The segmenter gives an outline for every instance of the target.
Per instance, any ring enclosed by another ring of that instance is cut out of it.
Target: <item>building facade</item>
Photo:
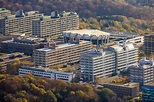
[[[32,38],[28,37],[28,38],[23,37],[19,37],[17,38],[13,38],[10,40],[2,41],[0,45],[1,52],[8,53],[17,52],[21,52],[25,54],[25,55],[29,55],[32,56],[35,49],[43,48],[45,44],[40,42],[36,40],[38,38]]]
[[[107,83],[103,84],[104,88],[108,88],[118,95],[119,97],[123,98],[129,96],[133,97],[133,98],[139,95],[139,84],[138,83],[134,83],[120,84],[110,83]]]
[[[119,73],[119,72],[127,69],[130,65],[135,64],[138,60],[138,48],[135,48],[133,44],[128,44],[124,43],[121,45],[115,45],[111,46],[108,48],[107,49],[107,50],[115,52],[115,56],[116,60],[115,58],[116,64],[116,72]]]
[[[154,102],[154,93],[153,95],[154,91],[154,83],[152,82],[148,83],[146,83],[142,88],[142,102]]]
[[[38,13],[40,12],[36,11],[32,11],[23,13],[23,10],[20,10],[16,12],[16,15],[6,16],[2,18],[0,18],[0,26],[1,30],[0,28],[0,33],[4,35],[8,35],[12,33],[18,32],[21,33],[30,32],[31,34],[32,28],[32,19],[36,19],[41,17],[43,15]]]
[[[144,36],[144,50],[145,54],[149,55],[152,54],[153,54],[154,50],[154,35],[150,34],[152,35],[148,35]]]
[[[64,38],[64,42],[67,42],[71,39],[79,39],[83,40],[90,41],[94,44],[96,45],[100,45],[107,44],[109,41],[110,33],[105,32],[93,29],[82,29],[80,30],[74,30],[64,31],[63,34]]]
[[[72,80],[75,76],[76,75],[72,72],[66,72],[53,70],[44,68],[40,68],[27,66],[21,66],[23,67],[19,68],[19,75],[24,75],[30,73],[34,75],[35,76],[37,76],[49,78],[53,80],[55,80],[59,79],[67,82],[71,82]]]
[[[81,78],[82,78],[87,81],[94,81],[96,77],[97,78],[103,78],[111,76],[115,73],[115,54],[114,52],[104,51],[103,53],[103,50],[98,50],[98,52],[95,48],[93,51],[87,54],[81,56],[80,59],[81,76]]]
[[[75,12],[64,12],[60,14],[59,15],[57,11],[53,11],[55,12],[51,12],[51,16],[43,16],[39,18],[32,21],[32,35],[34,35],[40,37],[45,37],[57,35],[62,34],[62,31],[64,31],[78,29],[79,27],[79,17],[77,13]]]
[[[82,55],[87,53],[90,52],[91,48],[91,42],[87,41],[71,41],[73,42],[62,44],[58,44],[60,45],[52,44],[51,46],[49,42],[46,47],[41,49],[36,49],[34,52],[34,61],[36,66],[41,66],[46,68],[47,67],[53,66],[61,64],[72,63],[78,62],[79,61],[79,57]]]
[[[146,83],[148,83],[154,80],[154,64],[153,59],[147,60],[146,60],[145,56],[144,58],[141,59],[143,60],[140,60],[139,64],[137,64],[133,65],[128,68],[130,76],[130,80],[133,82],[137,82],[140,83],[141,86],[145,84]]]
[[[11,15],[11,14],[10,10],[8,10],[5,8],[0,8],[0,18]]]

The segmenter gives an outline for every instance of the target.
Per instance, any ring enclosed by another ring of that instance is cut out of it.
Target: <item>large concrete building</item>
[[[31,34],[32,28],[32,19],[36,19],[41,17],[43,15],[41,14],[37,11],[32,11],[23,13],[23,10],[20,10],[16,12],[16,15],[7,16],[0,18],[0,26],[1,30],[0,28],[0,33],[4,35],[9,35],[9,34],[17,32],[21,33],[30,32]]]
[[[46,43],[45,39],[41,38],[40,40],[40,38],[30,37],[16,37],[14,38],[10,39],[12,40],[8,40],[0,42],[0,48],[1,52],[8,53],[17,52],[21,52],[25,54],[25,55],[29,55],[31,56],[33,55],[33,51],[36,49],[43,48]]]
[[[115,52],[115,56],[116,60],[115,58],[116,64],[116,72],[118,73],[123,70],[126,70],[130,65],[135,64],[138,60],[138,48],[135,48],[133,44],[132,43],[128,44],[126,44],[125,42],[121,45],[114,45],[107,48],[107,50]]]
[[[122,98],[130,96],[133,97],[133,98],[138,96],[139,94],[139,84],[138,83],[134,83],[120,84],[110,83],[107,83],[103,84],[104,88],[108,88],[112,90],[113,92],[117,94],[117,96],[121,97]]]
[[[152,35],[153,34],[144,36],[144,50],[145,54],[149,55],[154,53],[154,34]]]
[[[5,8],[0,8],[0,18],[11,15],[11,14],[10,10],[8,10]]]
[[[111,76],[115,73],[115,54],[114,52],[106,51],[103,52],[103,50],[98,50],[98,51],[95,49],[93,49],[93,51],[87,54],[81,56],[80,59],[81,76],[81,78],[82,78],[87,81],[94,81],[96,77],[97,78],[103,78]]]
[[[53,80],[55,80],[59,79],[67,82],[71,82],[72,80],[75,76],[76,75],[72,72],[64,71],[66,72],[62,71],[59,71],[45,68],[39,67],[35,67],[25,66],[21,66],[23,67],[19,68],[19,75],[24,75],[30,73],[34,75],[35,76],[37,76],[49,78]]]
[[[140,83],[141,86],[145,84],[146,83],[150,82],[154,80],[154,62],[152,58],[150,60],[146,60],[145,56],[143,59],[142,57],[142,61],[141,59],[138,65],[138,63],[129,67],[128,70],[129,68],[130,79],[132,82],[136,82]]]
[[[110,33],[105,32],[93,29],[84,29],[80,30],[76,30],[64,31],[63,34],[64,38],[64,42],[68,42],[69,40],[73,38],[74,39],[79,39],[83,40],[90,41],[94,44],[99,45],[105,44],[109,42]]]
[[[127,70],[127,69],[130,65],[135,64],[138,60],[138,50],[132,45],[134,44],[125,44],[125,43],[122,45],[116,45],[108,47],[104,52],[100,51],[92,51],[92,52],[81,56],[80,61],[81,73],[81,77],[87,81],[94,81],[96,77],[97,78],[106,77],[116,74],[116,73],[119,74],[119,72]]]
[[[79,41],[73,41],[69,43],[62,44],[56,45],[57,44],[50,45],[50,43],[48,43],[46,47],[41,49],[36,49],[34,52],[34,61],[36,66],[48,67],[56,65],[70,63],[74,63],[79,61],[79,57],[82,55],[87,53],[90,52],[91,48],[91,42],[87,41],[81,41],[77,40]]]
[[[32,35],[34,35],[40,37],[44,37],[57,35],[62,34],[62,31],[73,30],[78,29],[79,27],[79,17],[77,13],[75,12],[63,12],[60,14],[59,15],[57,11],[53,11],[55,12],[51,12],[51,16],[43,16],[39,18],[32,21]]]
[[[154,91],[154,82],[148,82],[150,83],[146,83],[142,88],[142,102],[154,102],[154,93],[153,95]]]

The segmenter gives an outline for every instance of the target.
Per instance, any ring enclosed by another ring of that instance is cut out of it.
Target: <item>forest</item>
[[[150,33],[154,31],[154,7],[153,9],[154,1],[152,0],[10,0],[0,0],[0,7],[4,7],[10,10],[14,13],[19,9],[23,9],[24,11],[37,10],[46,15],[50,15],[51,10],[52,11],[57,10],[60,12],[65,11],[74,11],[78,13],[81,19],[80,20],[80,28],[88,28],[104,30],[110,30],[124,32],[131,32],[143,34]]]
[[[112,91],[110,89],[104,88],[102,90],[98,90],[87,84],[68,83],[60,80],[53,80],[46,78],[36,77],[30,74],[28,74],[25,76],[21,76],[15,75],[17,76],[5,74],[0,74],[0,102],[139,102],[133,100],[129,97],[127,97],[124,99],[122,99],[118,98],[116,94]]]

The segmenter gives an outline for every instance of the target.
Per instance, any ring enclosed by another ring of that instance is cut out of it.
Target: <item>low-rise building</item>
[[[6,69],[7,65],[10,64],[14,62],[16,58],[20,60],[21,61],[28,61],[26,60],[31,61],[32,60],[31,56],[25,56],[24,53],[15,52],[17,53],[5,54],[1,54],[0,57],[0,67],[3,69],[0,69],[1,71]]]
[[[132,83],[122,84],[108,83],[103,84],[104,88],[108,88],[112,90],[113,92],[117,94],[117,96],[121,97],[122,98],[129,96],[134,97],[135,97],[139,95],[139,84],[138,83],[134,83],[130,82]]]
[[[64,38],[64,42],[67,42],[71,39],[79,39],[83,40],[90,41],[94,44],[98,45],[107,44],[109,41],[110,33],[105,32],[93,29],[81,29],[77,30],[72,30],[64,31],[63,34]]]
[[[44,46],[45,44],[46,46],[45,39],[41,38],[43,39],[32,37],[19,37],[17,38],[13,38],[10,40],[2,41],[0,44],[1,48],[1,52],[7,53],[20,52],[25,53],[23,54],[28,55],[32,56],[33,55],[33,51],[36,49],[43,48]]]
[[[37,76],[49,78],[53,80],[55,80],[59,79],[67,82],[71,82],[72,80],[75,76],[76,75],[72,72],[67,71],[63,72],[65,71],[59,71],[46,68],[38,67],[23,66],[20,68],[19,69],[19,75],[24,75],[30,73],[34,75],[35,76]]]
[[[154,102],[154,82],[149,82],[151,83],[146,83],[142,88],[142,102]]]
[[[133,65],[128,68],[129,72],[130,79],[132,82],[136,82],[140,83],[141,86],[145,84],[146,83],[150,82],[154,80],[154,62],[152,58],[150,60],[146,60],[146,59],[144,56],[139,62],[139,63]]]

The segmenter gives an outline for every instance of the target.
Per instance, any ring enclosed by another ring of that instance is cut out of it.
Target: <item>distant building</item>
[[[153,96],[154,90],[154,82],[149,82],[151,83],[146,83],[142,88],[142,102],[154,102],[154,94]]]
[[[120,32],[112,31],[108,31],[106,32],[110,33],[110,39],[111,41],[115,41],[121,43],[123,43],[123,39],[124,40],[127,42],[134,43],[132,44],[137,43],[143,43],[144,41],[144,36],[142,36],[139,34],[127,32]]]
[[[53,80],[55,80],[59,79],[67,82],[71,82],[72,80],[75,76],[76,75],[72,72],[61,71],[53,70],[45,68],[35,67],[25,66],[21,66],[23,67],[19,68],[19,75],[24,75],[30,73],[34,75],[35,76],[37,76],[49,78]]]
[[[91,48],[91,42],[87,41],[83,41],[75,40],[77,41],[73,41],[68,43],[56,45],[57,44],[50,44],[49,42],[45,48],[37,49],[34,51],[34,61],[36,66],[48,67],[61,64],[72,63],[78,62],[81,55],[85,54],[89,52],[90,52]]]
[[[97,78],[103,78],[111,76],[115,73],[115,54],[114,52],[106,51],[103,52],[103,50],[98,50],[98,51],[95,49],[93,49],[93,51],[87,54],[81,56],[80,59],[81,76],[81,78],[82,78],[87,81],[94,81],[96,77]]]
[[[39,18],[32,21],[32,35],[34,35],[40,37],[45,37],[57,35],[62,34],[62,31],[64,31],[78,29],[79,27],[79,17],[77,13],[75,12],[64,12],[60,14],[59,15],[57,11],[53,11],[55,12],[51,12],[51,16],[43,16]]]
[[[139,84],[137,83],[132,83],[122,84],[110,83],[106,83],[102,85],[105,87],[103,88],[108,88],[112,90],[113,92],[117,94],[117,96],[121,97],[122,98],[129,96],[133,97],[133,98],[139,95]]]
[[[28,61],[26,60],[31,61],[32,60],[31,56],[25,56],[24,53],[23,53],[15,52],[17,53],[5,54],[0,55],[0,61],[2,69],[0,69],[0,71],[5,70],[6,70],[7,64],[10,64],[14,62],[16,58],[20,60],[21,61]]]
[[[31,56],[33,55],[33,51],[36,49],[43,48],[46,43],[43,43],[44,39],[35,38],[31,37],[25,38],[27,37],[19,37],[17,38],[13,38],[10,40],[2,41],[0,45],[1,47],[1,52],[9,53],[16,52],[21,52],[25,54],[25,55],[29,55]]]
[[[138,48],[135,48],[133,44],[132,43],[128,44],[127,45],[124,41],[124,43],[120,45],[114,45],[107,48],[107,50],[115,52],[116,60],[115,58],[116,64],[116,72],[118,72],[118,73],[123,70],[126,70],[130,65],[135,64],[138,60]]]
[[[76,30],[64,31],[63,34],[64,38],[64,42],[67,42],[71,39],[79,39],[83,40],[90,41],[94,44],[99,45],[105,44],[109,42],[110,33],[105,32],[97,30],[91,29],[82,29],[80,30]]]
[[[32,28],[32,19],[36,19],[41,17],[43,15],[41,14],[37,11],[32,11],[23,13],[23,10],[20,10],[16,12],[16,15],[10,15],[12,16],[7,15],[7,16],[0,18],[0,26],[1,30],[0,28],[0,33],[4,35],[9,35],[9,34],[17,32],[21,33],[30,32],[31,34]]]
[[[144,38],[144,50],[145,54],[149,55],[154,53],[154,34],[152,35],[153,34],[149,35],[145,35]]]
[[[0,18],[11,15],[11,14],[10,10],[8,10],[5,8],[0,8]]]
[[[146,83],[150,82],[154,80],[154,62],[152,58],[150,60],[146,60],[145,56],[144,58],[142,58],[138,64],[133,65],[128,68],[129,69],[130,79],[132,82],[136,82],[140,83],[141,86],[145,84]]]

